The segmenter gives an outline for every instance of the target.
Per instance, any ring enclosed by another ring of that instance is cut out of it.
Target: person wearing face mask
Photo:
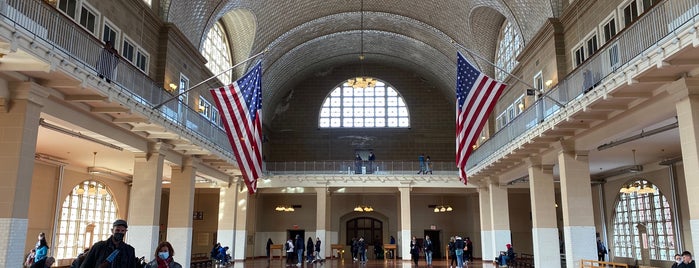
[[[682,262],[682,255],[680,254],[675,254],[674,258],[675,262],[675,264],[674,262],[671,268],[678,268],[679,266]]]
[[[91,248],[84,260],[81,264],[80,268],[92,268],[96,267],[103,268],[112,268],[116,267],[123,268],[135,268],[136,264],[135,249],[131,246],[124,242],[124,237],[127,231],[128,225],[125,220],[119,219],[114,222],[111,230],[113,234],[107,240],[96,242]]]
[[[155,259],[148,263],[144,268],[183,268],[180,264],[174,261],[173,257],[174,255],[174,251],[171,244],[165,240],[159,244],[155,253]]]

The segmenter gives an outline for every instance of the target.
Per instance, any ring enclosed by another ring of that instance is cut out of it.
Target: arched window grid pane
[[[70,194],[65,198],[62,204],[61,209],[58,229],[56,235],[56,259],[75,258],[86,246],[90,246],[93,243],[108,238],[111,234],[109,227],[112,222],[116,219],[116,206],[108,189],[104,184],[96,181],[84,181],[74,187]],[[89,226],[95,226],[91,233],[87,231]]]
[[[229,49],[230,47],[223,28],[220,23],[216,23],[210,30],[204,43],[202,54],[207,60],[206,65],[213,74],[217,74],[229,69],[232,65],[231,54]],[[232,80],[232,72],[230,71],[216,77],[224,84],[230,84]]]
[[[495,68],[495,75],[496,79],[502,81],[507,78],[509,72],[511,72],[518,63],[516,58],[523,48],[523,44],[521,36],[516,31],[512,24],[508,21],[501,29],[498,47],[496,57],[496,65],[505,70],[503,71],[498,68]]]
[[[357,238],[363,237],[365,242],[367,246],[375,244],[374,238],[382,239],[383,235],[382,222],[376,219],[368,217],[360,217],[349,220],[346,224],[346,241],[347,245],[351,244],[353,238],[359,239]]]
[[[378,81],[374,87],[354,88],[346,83],[334,88],[323,102],[319,115],[319,127],[324,128],[384,128],[388,127],[395,128],[410,128],[409,111],[405,102],[399,92],[382,81]]]
[[[650,258],[657,260],[664,260],[669,258],[676,250],[674,242],[674,232],[672,226],[672,218],[669,203],[665,197],[654,184],[651,186],[656,193],[644,194],[633,193],[629,194],[619,193],[614,211],[613,224],[613,238],[614,252],[615,256],[640,259],[642,238],[637,228],[638,223],[646,226],[647,230],[647,239],[650,251]],[[642,180],[630,182],[630,184],[649,185],[648,181]]]

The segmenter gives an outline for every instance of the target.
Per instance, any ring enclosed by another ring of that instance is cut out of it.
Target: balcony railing
[[[7,23],[15,25],[17,29],[33,36],[34,40],[51,47],[54,53],[58,54],[84,71],[97,75],[96,63],[103,46],[101,42],[68,17],[63,15],[56,9],[42,1],[34,0],[7,0],[5,5],[0,9],[1,18]],[[133,101],[151,108],[173,96],[140,70],[122,58],[116,69],[113,83]],[[232,149],[229,144],[225,131],[180,100],[174,100],[159,108],[161,115],[179,125],[190,130],[201,138],[209,141],[224,152],[232,154]],[[208,83],[209,88],[218,87],[215,83]]]
[[[323,174],[346,175],[366,174],[383,175],[416,175],[420,169],[420,163],[416,161],[349,161],[318,161],[296,162],[266,162],[266,170],[269,175],[309,174]],[[454,162],[431,162],[429,166],[433,175],[457,175],[457,169]]]
[[[666,0],[647,12],[634,23],[625,29],[611,40],[599,51],[571,73],[555,87],[546,93],[550,98],[541,98],[496,133],[473,152],[467,163],[467,169],[471,169],[508,144],[514,141],[528,130],[533,128],[561,109],[550,99],[554,99],[561,103],[566,104],[592,89],[627,64],[687,22],[695,20],[699,10],[699,0]]]

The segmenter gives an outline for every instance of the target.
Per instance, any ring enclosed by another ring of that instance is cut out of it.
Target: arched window
[[[644,180],[637,180],[629,183],[619,193],[613,215],[613,250],[615,256],[641,259],[641,250],[645,244],[650,250],[650,258],[657,260],[670,260],[676,251],[675,242],[675,233],[670,206],[666,198],[657,187]],[[639,224],[647,229],[647,235],[642,235],[638,228]]]
[[[107,239],[111,234],[111,225],[116,219],[117,211],[112,196],[105,185],[99,182],[88,180],[76,185],[64,201],[62,205],[56,236],[57,241],[55,252],[56,259],[65,259],[74,258],[86,248],[90,247],[95,242]]]
[[[509,72],[513,70],[518,63],[516,58],[523,48],[523,42],[521,37],[509,21],[502,26],[499,37],[499,42],[496,55],[496,65],[506,71],[506,73],[498,68],[495,68],[495,78],[500,81],[502,81],[507,78]]]
[[[380,243],[383,236],[382,222],[374,218],[368,217],[360,217],[349,220],[346,224],[346,228],[347,232],[346,241],[347,245],[350,245],[352,241],[352,238],[357,238],[363,237],[366,244],[368,245],[372,245],[375,243],[374,239],[379,239]]]
[[[410,126],[409,116],[407,107],[401,95],[393,88],[383,81],[377,80],[375,86],[371,86],[354,88],[345,82],[341,85],[335,88],[324,101],[320,111],[319,123],[319,127],[324,128],[383,128],[387,127],[396,128],[406,128]]]
[[[207,60],[206,66],[209,68],[214,75],[222,72],[232,67],[231,53],[230,53],[228,40],[224,30],[221,24],[217,22],[208,33],[202,49],[202,54]],[[230,71],[217,77],[225,85],[230,84],[232,80],[232,71]]]

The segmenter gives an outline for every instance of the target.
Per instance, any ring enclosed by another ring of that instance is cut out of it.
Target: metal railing
[[[80,25],[51,6],[39,0],[7,0],[0,10],[1,18],[7,23],[12,24],[19,30],[33,36],[34,40],[52,48],[52,53],[60,54],[63,58],[74,64],[83,71],[97,75],[96,63],[104,45]],[[142,71],[122,58],[115,71],[113,82],[117,87],[133,101],[151,108],[172,96],[169,92],[149,77]],[[174,100],[159,108],[161,115],[175,123],[189,130],[205,140],[211,141],[219,149],[232,155],[232,149],[229,144],[225,131],[207,118],[179,100]],[[210,88],[219,87],[219,85],[212,82],[205,85]]]
[[[384,175],[388,174],[397,175],[416,174],[420,169],[420,162],[416,161],[356,161],[349,160],[345,161],[304,161],[292,162],[265,162],[267,175],[284,174],[335,174],[340,175],[369,174]],[[457,170],[455,162],[431,162],[429,165],[430,174],[451,175],[457,175]]]
[[[593,89],[611,75],[653,46],[657,46],[660,41],[687,22],[697,20],[696,16],[699,12],[699,0],[666,0],[647,12],[634,23],[625,29],[611,40],[599,51],[559,82],[557,86],[546,93],[550,98],[541,98],[492,136],[473,152],[467,162],[466,168],[471,169],[510,143],[517,140],[522,134],[543,122],[561,109],[550,99],[554,99],[561,103],[566,104]]]

